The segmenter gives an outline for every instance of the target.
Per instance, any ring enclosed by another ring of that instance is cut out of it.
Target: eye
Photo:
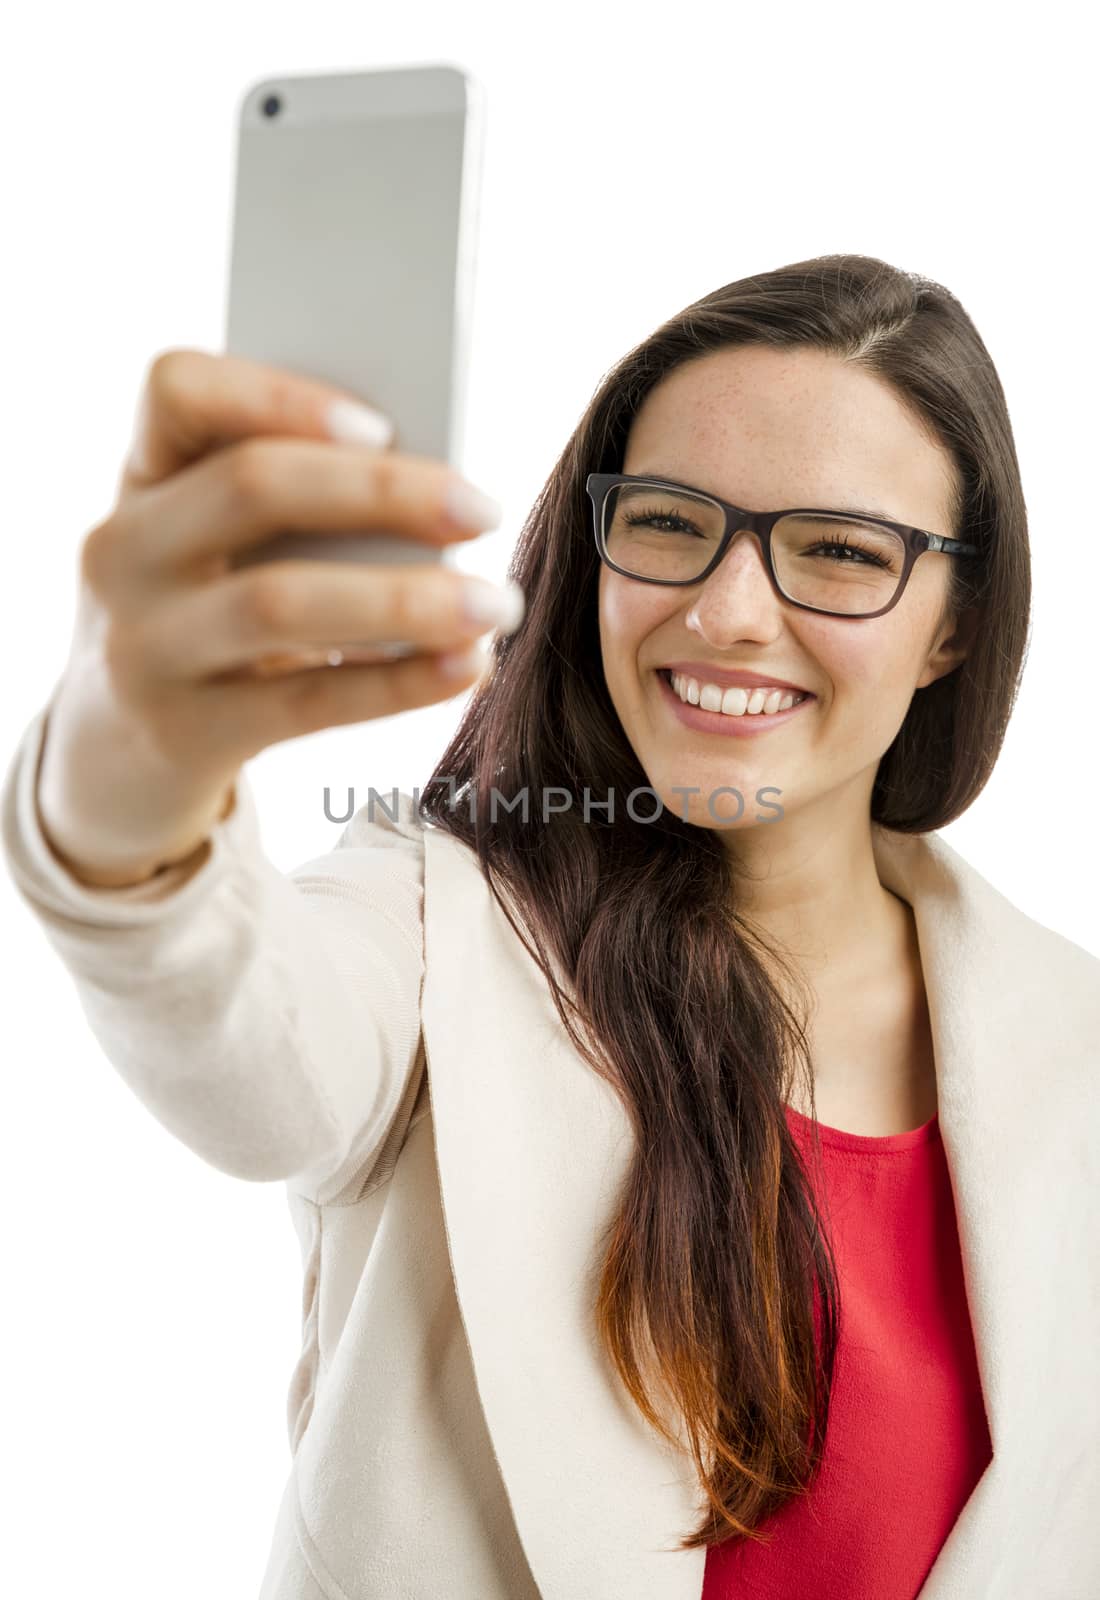
[[[816,541],[815,549],[832,549],[845,551],[845,558],[859,558],[856,564],[869,564],[882,568],[887,568],[891,565],[884,557],[859,545],[851,543],[847,537],[843,538],[832,537]]]
[[[677,525],[670,531],[687,532],[698,535],[702,532],[695,523],[679,514],[653,509],[653,510],[628,512],[623,514],[623,519],[630,527],[643,526],[651,526],[659,522]]]

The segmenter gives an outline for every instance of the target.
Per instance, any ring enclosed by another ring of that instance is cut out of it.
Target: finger
[[[231,676],[235,678],[262,678],[284,675],[288,672],[321,667],[339,667],[345,665],[384,664],[416,652],[414,646],[403,644],[373,647],[345,643],[334,647],[278,652],[257,657],[232,671]],[[224,681],[223,676],[219,674],[219,681]]]
[[[201,680],[273,654],[304,652],[324,657],[331,649],[377,648],[398,639],[426,651],[442,653],[467,643],[494,625],[516,627],[522,613],[522,594],[512,603],[503,595],[497,615],[468,609],[471,593],[491,597],[501,592],[488,581],[435,564],[375,567],[302,561],[273,563],[231,574],[210,583],[186,589],[128,625],[128,646],[144,675],[163,680]]]
[[[311,441],[254,439],[200,460],[120,506],[98,531],[102,572],[108,565],[122,583],[128,571],[147,577],[179,573],[215,556],[241,560],[278,533],[361,534],[379,533],[408,537],[437,546],[486,530],[499,521],[499,507],[487,503],[481,516],[462,514],[458,494],[466,481],[443,460],[367,450],[363,446]]]
[[[329,438],[328,409],[335,399],[370,404],[341,389],[305,375],[240,356],[183,348],[161,352],[149,366],[138,402],[133,435],[122,473],[121,488],[132,488],[163,480],[194,460],[225,445],[253,435],[272,435]],[[390,444],[396,438],[391,425]]]
[[[491,664],[491,653],[475,651],[470,668],[465,674],[447,674],[440,668],[440,655],[416,655],[388,665],[345,665],[295,672],[266,680],[251,678],[202,685],[188,696],[189,712],[201,728],[204,749],[213,759],[244,760],[281,741],[327,728],[386,717],[431,704],[466,690],[485,676]]]

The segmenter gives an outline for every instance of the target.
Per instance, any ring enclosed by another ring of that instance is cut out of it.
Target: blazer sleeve
[[[423,971],[423,832],[411,799],[400,794],[393,822],[379,803],[354,815],[334,849],[284,874],[264,854],[253,793],[242,769],[230,813],[211,832],[211,851],[199,868],[173,867],[145,884],[115,889],[84,886],[59,862],[44,836],[36,804],[36,783],[49,712],[49,703],[29,723],[7,770],[0,799],[3,851],[12,881],[72,977],[83,1012],[108,1059],[141,1102],[166,1129],[219,1171],[250,1181],[284,1181],[319,1203],[345,1188],[352,1176],[365,1185],[379,1156],[388,1165],[421,1081],[420,1005]]]

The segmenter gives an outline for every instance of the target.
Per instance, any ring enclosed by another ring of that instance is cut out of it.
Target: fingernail
[[[331,437],[340,442],[368,444],[380,448],[390,443],[394,436],[394,427],[391,421],[381,413],[367,406],[349,400],[337,399],[330,404],[326,417],[326,424]]]
[[[447,510],[452,519],[466,527],[482,530],[486,530],[497,527],[502,519],[503,511],[499,503],[462,478],[454,478],[448,486],[447,497]]]
[[[478,577],[467,577],[462,582],[462,604],[465,615],[472,623],[498,627],[507,632],[513,632],[524,615],[525,603],[523,592],[519,585],[510,580],[502,587]]]

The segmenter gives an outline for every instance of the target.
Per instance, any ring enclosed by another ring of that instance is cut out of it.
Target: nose
[[[781,602],[772,585],[758,536],[743,528],[736,531],[719,564],[694,593],[687,620],[717,644],[721,636],[744,637],[746,629],[764,629],[766,633],[773,633]]]

